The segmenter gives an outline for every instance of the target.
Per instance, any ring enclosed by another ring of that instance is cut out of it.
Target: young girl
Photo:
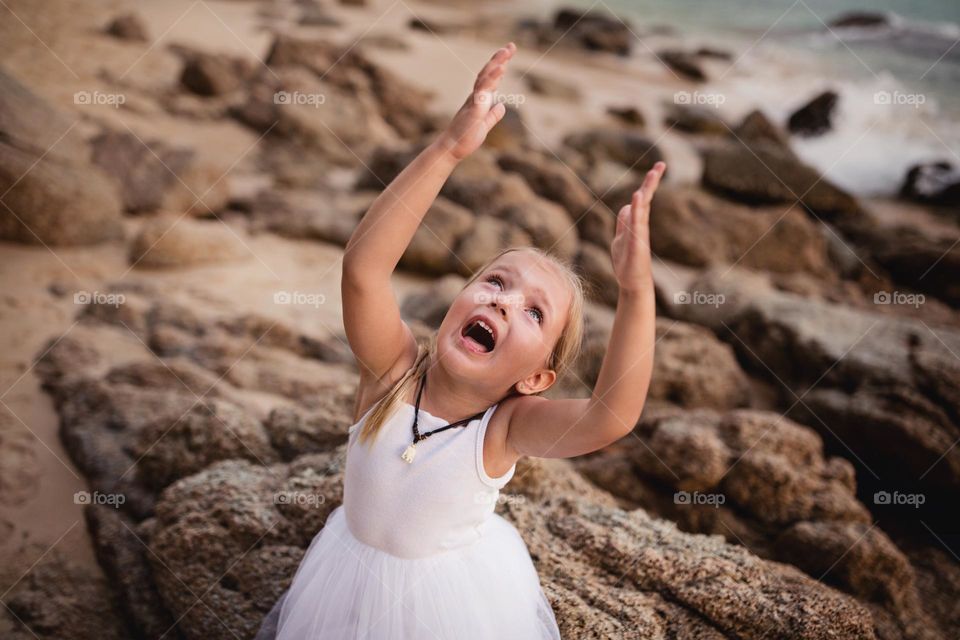
[[[444,132],[409,165],[375,201],[346,246],[342,280],[343,311],[347,336],[361,369],[353,426],[349,427],[343,504],[332,511],[306,552],[291,585],[266,618],[257,637],[282,639],[491,640],[560,638],[558,627],[523,539],[513,525],[494,511],[500,489],[511,479],[521,456],[568,458],[597,450],[627,435],[640,417],[652,370],[655,310],[648,241],[649,202],[666,167],[662,162],[649,172],[630,204],[620,210],[610,254],[619,286],[619,298],[608,351],[590,399],[547,399],[541,396],[569,366],[581,346],[583,293],[579,279],[569,265],[543,251],[517,247],[500,253],[474,274],[452,304],[428,348],[419,348],[391,292],[390,276],[444,182],[458,162],[478,148],[505,110],[492,96],[516,48],[513,43],[497,51],[478,76],[472,92]]]

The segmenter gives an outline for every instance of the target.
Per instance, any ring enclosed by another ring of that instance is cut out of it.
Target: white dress
[[[559,629],[523,539],[513,525],[494,511],[501,488],[513,477],[516,465],[498,479],[487,476],[483,466],[483,437],[497,404],[488,408],[481,419],[433,435],[418,444],[414,463],[402,461],[401,454],[413,440],[411,426],[416,408],[406,402],[384,423],[373,445],[358,442],[359,429],[372,411],[372,407],[349,429],[343,504],[334,509],[308,548],[290,586],[265,619],[256,640],[354,639],[385,640],[559,640]],[[449,424],[421,409],[418,425],[422,434]]]

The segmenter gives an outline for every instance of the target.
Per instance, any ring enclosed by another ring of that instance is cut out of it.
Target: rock
[[[251,252],[237,234],[220,221],[198,221],[182,218],[161,217],[144,224],[132,243],[129,252],[129,259],[132,265],[150,269],[176,268],[233,261],[248,258]]]
[[[607,113],[615,117],[622,122],[631,125],[642,127],[645,125],[645,118],[641,112],[636,107],[630,106],[619,107],[617,106],[611,106],[607,108]]]
[[[619,294],[619,286],[612,265],[609,250],[590,242],[581,242],[577,259],[577,265],[582,275],[589,285],[592,299],[614,307],[616,306]]]
[[[789,141],[787,135],[762,112],[757,109],[747,114],[741,122],[733,131],[734,136],[747,145],[757,142],[768,143],[781,147],[785,150],[789,150]]]
[[[436,199],[430,207],[401,258],[400,267],[431,274],[441,275],[449,272],[454,266],[456,259],[454,250],[461,237],[468,235],[474,223],[474,218],[470,211],[440,196]]]
[[[429,116],[427,106],[431,94],[410,85],[367,59],[362,53],[352,46],[344,48],[326,41],[281,34],[275,39],[265,62],[272,67],[291,65],[303,66],[309,69],[325,82],[344,90],[349,95],[369,96],[373,99],[349,100],[345,103],[355,108],[357,103],[368,104],[379,112],[380,116],[403,138],[416,139],[434,129],[434,123]]]
[[[244,59],[223,54],[211,54],[195,50],[187,55],[180,78],[181,84],[187,89],[201,96],[216,96],[229,93],[239,88],[253,69]]]
[[[955,308],[960,307],[960,281],[956,276],[960,271],[960,247],[952,234],[935,234],[928,231],[921,225],[909,223],[888,227],[867,227],[865,231],[857,235],[857,243],[868,248],[870,257],[885,268],[894,281],[940,299]],[[889,300],[891,292],[885,292],[887,303],[897,301]],[[919,296],[912,294],[915,299],[920,300]]]
[[[0,238],[23,243],[61,246],[93,244],[122,237],[120,201],[115,190],[105,175],[80,161],[86,156],[84,144],[78,135],[72,133],[73,127],[70,121],[11,76],[0,72],[0,189],[4,206],[0,210]]]
[[[405,297],[401,306],[402,315],[407,320],[421,322],[434,329],[439,328],[450,306],[466,284],[465,278],[455,274],[450,274],[435,280],[421,291],[413,292]]]
[[[753,278],[725,276],[710,269],[689,285],[707,296],[724,295],[724,305],[676,305],[671,313],[684,319],[709,326],[736,348],[741,364],[749,371],[775,376],[780,383],[782,400],[793,420],[810,425],[839,450],[854,451],[865,480],[881,476],[887,481],[927,492],[932,504],[936,492],[955,491],[960,484],[960,451],[952,446],[960,432],[960,397],[951,389],[960,387],[960,368],[951,353],[960,353],[960,331],[941,326],[934,331],[921,320],[891,316],[774,291]],[[797,402],[798,390],[803,390],[802,402]]]
[[[84,510],[86,523],[91,535],[98,561],[117,594],[120,607],[138,634],[143,637],[161,637],[174,628],[174,621],[163,607],[152,579],[151,570],[147,557],[150,551],[136,533],[136,524],[116,509],[104,505],[90,504]]]
[[[329,75],[320,80],[314,71],[300,66],[281,66],[271,71],[263,70],[253,81],[246,101],[232,110],[234,116],[248,126],[281,142],[286,152],[291,153],[302,163],[305,156],[318,156],[327,160],[334,166],[361,166],[360,158],[376,145],[387,143],[395,138],[395,133],[379,115],[377,106],[369,99],[358,99],[354,89],[343,89],[334,84]]]
[[[130,13],[118,16],[107,26],[105,30],[108,34],[124,40],[148,42],[150,39],[148,29],[139,15],[135,13]]]
[[[696,267],[702,267],[714,264],[736,264],[755,269],[779,273],[806,272],[824,280],[836,280],[830,269],[827,242],[816,224],[798,206],[785,210],[781,207],[751,208],[736,205],[695,188],[674,188],[667,185],[660,188],[654,198],[650,220],[651,245],[654,253],[661,258]]]
[[[281,455],[284,460],[288,461],[305,454],[326,451],[334,448],[345,440],[350,421],[342,412],[323,407],[313,412],[305,412],[288,407],[272,409],[264,426],[269,435],[271,444]]]
[[[665,125],[689,133],[709,135],[727,135],[730,129],[719,115],[716,110],[708,107],[681,105],[674,105],[669,111],[665,119]]]
[[[914,165],[908,171],[900,191],[900,197],[925,203],[947,206],[960,206],[960,172],[950,162],[942,161],[931,163]]]
[[[568,38],[589,50],[608,52],[623,56],[629,55],[634,39],[629,23],[614,15],[599,11],[586,11],[570,8],[560,8],[554,16],[553,31],[560,34],[559,38]]]
[[[689,408],[731,409],[748,406],[750,401],[750,386],[747,378],[737,362],[733,349],[721,342],[708,329],[687,323],[658,319],[656,324],[657,356],[648,397]]]
[[[834,114],[839,97],[835,91],[830,90],[820,94],[794,112],[788,119],[788,128],[790,132],[808,137],[822,134],[832,129],[832,123]]]
[[[0,617],[0,628],[9,640],[26,640],[40,637],[67,640],[86,640],[90,638],[101,638],[105,640],[119,640],[131,638],[130,631],[124,623],[119,605],[109,583],[93,570],[69,559],[58,549],[27,549],[18,554],[22,559],[5,560],[3,583],[10,586],[3,598],[3,613]],[[25,558],[36,559],[32,567]]]
[[[545,153],[539,152],[506,152],[499,155],[498,164],[502,169],[520,174],[537,195],[562,205],[576,223],[581,237],[602,246],[608,246],[613,237],[615,221],[615,216],[605,204],[599,200],[577,175],[564,163]]]
[[[677,50],[661,50],[656,55],[659,60],[674,72],[684,77],[697,81],[705,81],[707,77],[700,64],[695,54]]]
[[[889,14],[865,11],[851,11],[840,15],[830,21],[829,26],[836,28],[861,27],[881,27],[890,26],[890,18]]]
[[[597,128],[571,134],[564,138],[563,143],[586,157],[591,164],[604,160],[610,160],[630,168],[634,172],[641,175],[653,167],[656,162],[664,159],[658,147],[647,137],[637,132],[610,128]]]
[[[703,185],[736,200],[750,204],[782,203],[800,201],[807,209],[829,221],[845,222],[855,220],[861,212],[859,204],[855,198],[826,180],[816,171],[798,160],[791,154],[779,147],[768,143],[757,142],[748,147],[738,142],[718,146],[706,152],[704,159]]]
[[[302,13],[298,21],[300,25],[308,26],[335,27],[341,26],[342,23],[325,8],[314,4],[307,4],[303,9]]]
[[[184,148],[171,148],[159,141],[142,141],[131,133],[107,130],[91,140],[92,162],[113,177],[120,190],[125,210],[132,213],[158,210],[163,206],[167,194],[174,186],[180,174],[184,173],[193,160],[195,154],[192,150]]]
[[[462,276],[469,276],[494,256],[504,249],[517,246],[533,246],[533,240],[528,233],[514,224],[488,214],[482,214],[475,217],[473,226],[468,233],[461,237],[455,249],[454,271]]]
[[[576,85],[562,80],[530,71],[523,76],[528,87],[533,93],[553,98],[576,101],[580,100],[581,96],[580,92]]]
[[[520,203],[508,205],[499,212],[497,216],[521,229],[529,235],[534,246],[568,260],[575,256],[579,242],[579,236],[575,222],[561,206],[542,198],[534,197]]]
[[[257,194],[247,205],[249,209],[248,216],[252,232],[269,231],[288,238],[300,240],[311,239],[345,246],[360,220],[377,194],[366,192],[355,194],[345,194],[334,191],[314,189],[265,189]]]
[[[482,146],[486,149],[497,150],[504,150],[519,149],[527,146],[529,137],[528,131],[522,120],[520,112],[516,107],[507,105],[504,117],[489,131]]]
[[[159,490],[176,480],[200,471],[220,460],[245,459],[266,465],[277,460],[264,426],[237,406],[221,400],[199,401],[186,412],[172,420],[167,416],[148,425],[141,431],[137,448],[138,472],[154,489]]]
[[[523,534],[565,637],[601,637],[583,634],[587,621],[607,637],[627,631],[658,634],[667,624],[681,635],[694,630],[703,637],[722,637],[728,634],[746,638],[785,636],[801,638],[873,638],[869,613],[853,600],[811,580],[792,568],[760,560],[742,549],[725,544],[717,537],[692,536],[678,532],[672,524],[651,519],[642,511],[624,512],[616,507],[558,496],[560,483],[587,488],[558,461],[537,462],[546,466],[531,473],[521,492],[498,508]],[[237,461],[224,462],[168,488],[149,527],[155,567],[170,567],[155,574],[161,596],[188,636],[226,637],[225,626],[245,634],[254,631],[266,609],[289,582],[306,545],[341,499],[342,459],[335,453],[302,457],[290,466],[261,467]],[[326,498],[309,509],[295,504],[275,504],[274,495],[293,490]],[[258,563],[270,567],[270,572],[243,579],[243,590],[227,590],[217,577],[227,572],[229,585]],[[189,590],[196,590],[207,607],[195,606]],[[170,577],[171,572],[182,577],[189,589]],[[690,575],[703,575],[704,579],[691,584]],[[730,598],[737,607],[719,606]],[[669,612],[668,623],[656,612]]]

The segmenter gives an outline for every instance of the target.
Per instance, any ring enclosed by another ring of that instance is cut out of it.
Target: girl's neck
[[[441,367],[430,364],[427,368],[427,380],[420,399],[420,409],[439,419],[451,423],[484,411],[496,401],[488,402],[478,396],[476,387],[468,389],[460,389],[446,377]],[[419,387],[420,379],[414,387],[414,397],[411,403],[416,407],[416,392]]]

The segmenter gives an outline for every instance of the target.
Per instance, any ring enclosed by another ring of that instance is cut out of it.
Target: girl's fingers
[[[498,68],[505,68],[504,66],[516,50],[516,46],[511,42],[507,46],[497,50],[481,70],[478,74],[475,86],[479,88],[482,82],[487,76]]]
[[[655,192],[658,187],[661,178],[667,165],[662,161],[658,161],[650,171],[648,171],[638,192],[641,196],[640,202],[644,205],[649,205]]]

